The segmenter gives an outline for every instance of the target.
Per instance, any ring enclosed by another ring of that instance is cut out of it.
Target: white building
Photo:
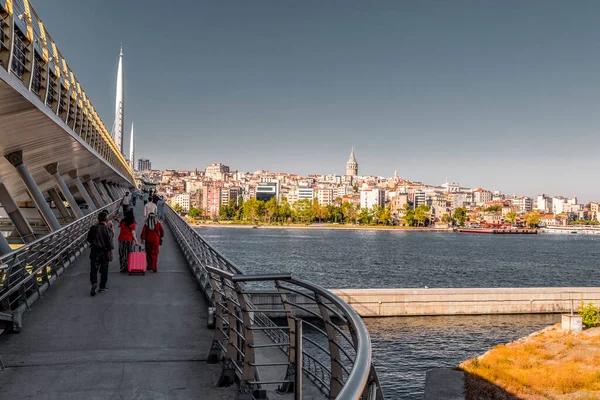
[[[360,204],[361,208],[366,209],[370,209],[377,205],[384,206],[385,202],[385,191],[381,188],[372,188],[374,189],[360,190]]]
[[[188,212],[190,208],[190,203],[191,197],[190,193],[185,192],[187,193],[183,193],[175,195],[171,200],[171,205],[174,206],[175,204],[179,204],[184,212]]]
[[[552,212],[555,214],[562,214],[564,211],[563,207],[566,202],[564,197],[560,196],[558,196],[552,198]]]
[[[479,206],[491,201],[492,201],[492,194],[490,191],[483,189],[479,188],[473,191],[473,202],[477,205]]]
[[[533,201],[530,197],[522,196],[524,197],[519,197],[512,200],[512,204],[516,207],[519,213],[527,213],[531,211],[532,209]]]
[[[333,190],[329,188],[318,188],[316,192],[316,196],[317,200],[320,205],[327,206],[333,204],[334,200],[333,194]]]
[[[537,209],[546,213],[552,212],[552,198],[548,197],[544,194],[541,194],[537,196],[536,209],[537,207]]]
[[[312,201],[315,197],[315,192],[314,188],[299,187],[297,188],[298,196],[298,200],[304,200],[306,199]]]

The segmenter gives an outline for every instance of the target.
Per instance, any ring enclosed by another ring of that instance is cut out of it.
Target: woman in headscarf
[[[157,273],[157,264],[160,244],[162,244],[162,239],[164,236],[164,231],[161,223],[156,220],[156,213],[150,213],[143,228],[141,236],[142,242],[145,245],[148,268]]]
[[[128,272],[128,261],[129,255],[132,250],[133,245],[138,243],[136,232],[136,223],[133,210],[129,209],[125,216],[125,218],[119,222],[120,233],[118,238],[119,246],[119,250],[120,272]]]

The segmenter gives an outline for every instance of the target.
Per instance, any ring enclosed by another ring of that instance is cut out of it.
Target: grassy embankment
[[[467,399],[522,399],[526,400],[549,399],[600,399],[600,328],[593,328],[580,332],[569,333],[561,330],[558,324],[511,343],[497,346],[482,356],[464,362],[458,367],[466,372]]]

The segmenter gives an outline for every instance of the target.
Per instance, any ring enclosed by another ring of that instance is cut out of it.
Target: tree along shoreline
[[[304,224],[245,224],[221,222],[215,223],[188,223],[193,228],[215,228],[254,229],[258,228],[263,229],[299,229],[322,230],[371,230],[394,231],[417,231],[421,232],[425,231],[438,232],[453,232],[453,228],[419,227],[372,225],[360,225],[342,224],[338,225],[332,224],[312,224],[308,225]]]

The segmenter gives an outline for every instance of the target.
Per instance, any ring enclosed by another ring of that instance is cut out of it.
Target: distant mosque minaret
[[[358,164],[355,156],[353,146],[351,152],[351,153],[348,161],[346,165],[346,176],[357,176],[358,174]]]

